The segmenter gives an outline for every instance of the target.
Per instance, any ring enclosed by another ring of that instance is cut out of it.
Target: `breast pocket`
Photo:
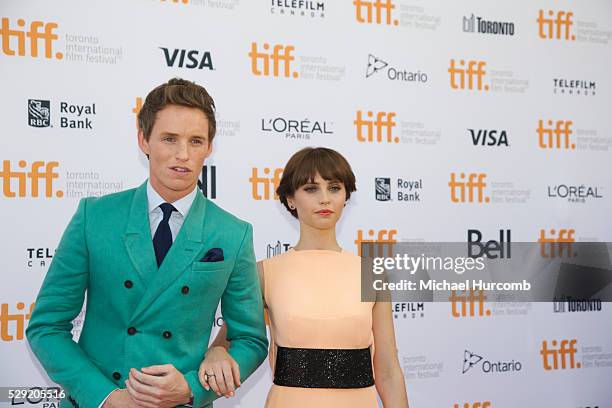
[[[203,295],[209,300],[217,299],[217,303],[225,288],[231,271],[229,263],[226,261],[221,261],[217,262],[193,262],[190,274],[190,286],[194,290],[194,294]]]

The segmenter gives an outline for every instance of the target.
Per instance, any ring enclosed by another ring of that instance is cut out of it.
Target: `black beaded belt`
[[[278,346],[277,351],[274,379],[274,384],[282,386],[309,388],[362,388],[374,385],[370,349],[320,349],[290,348]]]

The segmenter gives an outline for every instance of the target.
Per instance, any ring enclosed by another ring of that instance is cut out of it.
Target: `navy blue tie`
[[[153,243],[158,267],[161,265],[172,244],[172,233],[169,224],[169,220],[172,212],[177,211],[174,206],[168,203],[164,203],[159,206],[163,213],[163,218],[158,226],[153,238]]]

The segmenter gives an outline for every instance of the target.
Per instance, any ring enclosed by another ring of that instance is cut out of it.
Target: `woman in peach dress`
[[[341,248],[336,239],[336,225],[351,194],[356,191],[354,174],[345,158],[336,151],[325,148],[306,148],[294,154],[285,167],[277,192],[281,202],[300,223],[300,238],[294,248],[283,254],[257,263],[264,302],[270,321],[270,361],[274,380],[266,401],[266,408],[340,408],[377,408],[377,394],[385,408],[407,408],[408,404],[403,375],[398,362],[391,308],[389,302],[361,302],[361,261],[359,257]],[[200,380],[205,388],[211,388],[220,395],[232,396],[240,381],[236,363],[227,352],[229,342],[225,339],[226,331],[224,325],[200,366]]]

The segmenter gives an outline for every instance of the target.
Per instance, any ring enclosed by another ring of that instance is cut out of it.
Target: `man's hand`
[[[167,408],[190,403],[191,394],[191,390],[183,375],[171,364],[145,367],[140,371],[133,368],[130,371],[129,378],[126,382],[127,390],[132,399],[136,402],[139,407],[148,408]]]
[[[112,392],[105,401],[101,408],[119,408],[123,407],[132,408],[136,408],[137,406],[134,400],[130,396],[126,389],[119,389]]]
[[[201,364],[199,370],[199,381],[206,390],[212,389],[218,396],[223,395],[227,398],[234,396],[234,390],[241,386],[239,366],[237,362],[231,357],[224,347],[220,346],[213,346],[206,353],[205,358]]]

